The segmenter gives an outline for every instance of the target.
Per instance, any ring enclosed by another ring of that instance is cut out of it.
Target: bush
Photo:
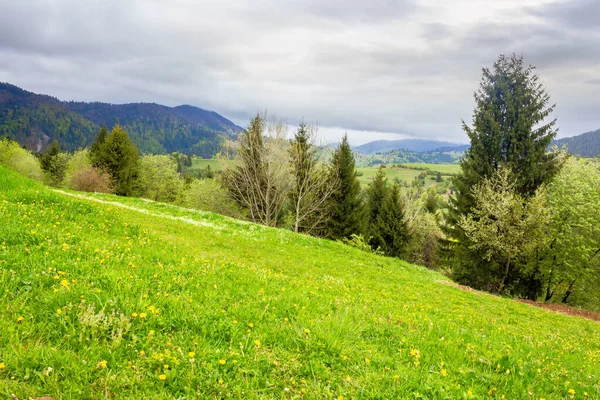
[[[140,158],[140,168],[138,178],[138,183],[140,196],[156,201],[167,202],[175,202],[183,189],[183,182],[177,169],[177,163],[173,157],[165,155],[147,155]]]
[[[62,185],[64,181],[70,157],[67,153],[59,153],[54,156],[48,159],[47,162],[48,169],[45,174],[45,178],[44,180],[46,184],[57,187]]]
[[[245,218],[245,213],[230,196],[227,190],[214,180],[210,179],[205,179],[201,180],[194,180],[184,191],[178,203],[185,207],[214,212],[224,215],[236,218]]]
[[[67,164],[63,185],[73,190],[89,192],[114,193],[114,188],[111,178],[109,174],[93,167],[90,159],[88,150],[83,150],[77,152],[72,156]]]
[[[379,255],[384,255],[383,251],[378,247],[377,249],[373,249],[369,244],[367,239],[365,239],[363,235],[351,234],[351,238],[343,238],[340,242],[363,251]]]
[[[19,144],[11,140],[5,139],[0,139],[0,163],[4,164],[7,167],[27,177],[40,181],[44,179],[44,174],[40,166],[39,160],[30,152],[20,147]]]

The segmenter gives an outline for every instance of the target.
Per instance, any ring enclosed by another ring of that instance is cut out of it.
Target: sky
[[[482,68],[491,66],[500,53],[522,55],[535,66],[555,105],[560,138],[600,129],[600,0],[547,1],[541,0],[193,0],[0,0],[0,79],[34,92],[52,95],[62,100],[115,102],[152,102],[168,105],[188,104],[215,111],[244,127],[254,114],[265,110],[295,126],[301,120],[319,125],[322,140],[338,141],[346,131],[353,146],[377,139],[421,138],[467,143],[460,121],[471,122],[474,104],[473,94],[479,84]]]

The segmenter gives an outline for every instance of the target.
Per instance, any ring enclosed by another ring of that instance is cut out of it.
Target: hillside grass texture
[[[372,255],[338,243],[238,221],[214,214],[131,198],[54,191],[0,167],[0,398],[51,396],[57,399],[118,398],[219,398],[332,399],[369,398],[392,399],[567,399],[600,398],[600,325],[593,321],[557,314],[506,299],[453,287],[438,273],[394,259]]]

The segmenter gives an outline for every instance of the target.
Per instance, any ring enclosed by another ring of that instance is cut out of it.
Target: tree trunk
[[[505,281],[508,275],[510,266],[511,258],[508,254],[507,261],[505,269],[505,272],[499,287],[498,292],[499,293],[501,293],[504,287]]]
[[[554,291],[551,291],[552,279],[553,277],[551,272],[547,285],[546,295],[544,301],[549,301],[553,297]]]
[[[576,281],[572,281],[566,291],[564,296],[563,297],[561,302],[564,304],[566,304],[570,295],[572,294],[572,290],[574,285]]]

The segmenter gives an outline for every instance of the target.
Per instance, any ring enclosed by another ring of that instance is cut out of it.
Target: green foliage
[[[65,177],[68,162],[70,157],[64,153],[60,153],[60,145],[55,139],[40,159],[40,165],[42,169],[46,174],[46,182],[52,186],[59,186],[62,184]]]
[[[503,292],[507,278],[512,270],[522,267],[515,260],[528,258],[543,246],[546,238],[544,234],[548,216],[544,201],[544,195],[540,193],[526,198],[518,193],[515,180],[508,168],[501,168],[490,178],[485,180],[473,189],[475,204],[470,214],[462,216],[458,224],[465,233],[471,244],[472,249],[482,251],[484,258],[488,263],[485,289],[496,292]],[[526,271],[519,271],[518,276],[524,276]]]
[[[353,234],[360,234],[363,230],[364,207],[360,194],[360,183],[356,177],[356,173],[353,154],[346,135],[344,135],[342,142],[335,151],[330,162],[330,169],[331,179],[338,182],[336,189],[332,194],[330,198],[332,210],[332,215],[327,224],[327,237],[334,239],[339,239],[348,238]]]
[[[282,212],[291,184],[291,177],[289,165],[285,127],[282,122],[264,115],[257,114],[250,122],[246,132],[241,135],[236,155],[235,163],[223,172],[222,181],[235,201],[242,207],[249,210],[250,220],[269,226],[277,226],[282,216]]]
[[[410,238],[408,227],[405,217],[405,206],[401,196],[401,189],[399,183],[394,183],[390,188],[386,188],[387,193],[384,199],[383,207],[377,223],[378,229],[378,236],[381,240],[381,247],[384,253],[389,256],[398,257],[403,255]]]
[[[427,399],[450,398],[502,398],[569,398],[571,388],[577,397],[600,398],[598,366],[600,335],[597,322],[552,313],[510,300],[464,291],[447,284],[444,275],[388,257],[381,257],[333,242],[216,215],[135,198],[93,194],[60,195],[0,166],[0,265],[2,333],[0,337],[0,393],[13,393],[21,399],[49,396],[58,399],[118,397],[123,398],[334,398]]]
[[[0,139],[0,163],[13,170],[25,176],[39,181],[43,181],[44,173],[40,166],[39,160],[30,152],[20,147],[19,144],[11,140],[5,139]]]
[[[597,290],[600,285],[600,168],[590,161],[570,159],[565,165],[561,172],[548,187],[547,196],[550,218],[546,231],[548,247],[536,255],[535,261],[546,287],[545,301],[567,302],[600,311],[600,300]]]
[[[475,96],[476,105],[472,127],[462,124],[472,143],[461,163],[461,174],[454,178],[456,194],[450,198],[450,207],[447,216],[446,232],[450,239],[449,243],[455,274],[463,283],[479,288],[489,285],[488,277],[494,264],[488,262],[486,252],[470,241],[459,221],[472,213],[476,201],[471,190],[502,167],[511,171],[515,180],[514,186],[517,196],[532,197],[541,185],[550,181],[559,170],[560,164],[556,154],[547,152],[547,148],[556,134],[555,120],[547,121],[553,110],[550,99],[533,67],[525,65],[522,57],[501,55],[491,70],[485,67],[479,89]],[[517,274],[508,278],[520,282],[529,298],[541,289],[541,283],[535,279],[525,283],[527,278]],[[516,266],[515,272],[524,270]]]
[[[316,128],[308,126],[302,121],[290,144],[289,155],[293,180],[291,189],[288,194],[291,219],[291,225],[294,231],[316,235],[322,233],[326,223],[331,214],[331,203],[328,199],[336,188],[337,181],[328,178],[326,169],[318,164],[317,148],[314,144]]]
[[[144,153],[155,153],[169,154],[175,151],[198,154],[204,157],[211,157],[219,152],[225,139],[234,137],[242,130],[231,122],[216,113],[189,106],[170,107],[144,103],[117,105],[101,103],[84,103],[62,102],[52,97],[34,94],[5,83],[0,83],[0,137],[8,137],[36,152],[42,151],[52,140],[58,140],[65,151],[71,152],[90,145],[95,134],[102,125],[112,126],[119,124],[128,132],[133,142]]]
[[[140,158],[137,186],[140,196],[156,201],[167,202],[174,202],[182,192],[183,188],[183,182],[177,169],[177,163],[172,156],[162,155],[147,155]]]
[[[368,240],[361,234],[359,235],[355,234],[351,234],[349,238],[342,238],[339,242],[362,251],[379,255],[383,255],[383,251],[379,248],[375,248],[370,245]]]
[[[200,210],[213,212],[235,218],[245,218],[246,214],[232,198],[227,191],[219,183],[212,179],[203,179],[199,180],[193,180],[184,190],[178,204],[186,207]]]
[[[109,174],[94,167],[91,161],[88,149],[78,151],[70,158],[67,164],[65,176],[64,180],[62,184],[66,187],[73,190],[89,192],[112,193],[114,192],[112,180]]]
[[[114,183],[115,193],[119,195],[128,196],[133,194],[135,190],[135,186],[139,171],[139,157],[138,150],[130,139],[124,128],[119,125],[115,125],[110,133],[106,138],[98,147],[92,158],[95,167],[99,168],[108,172],[111,176]],[[98,137],[102,138],[102,130]]]
[[[366,214],[367,218],[366,227],[367,234],[369,244],[374,248],[383,248],[385,242],[383,236],[385,233],[384,225],[388,222],[384,220],[383,211],[387,204],[388,200],[388,194],[387,179],[381,165],[373,181],[369,185],[366,191]]]

